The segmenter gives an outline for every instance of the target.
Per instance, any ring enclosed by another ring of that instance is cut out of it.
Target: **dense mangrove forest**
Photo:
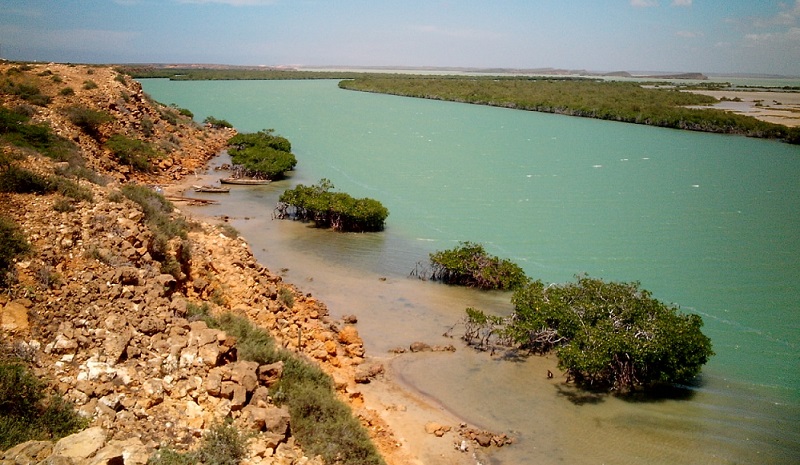
[[[410,76],[396,77],[366,76],[341,81],[338,86],[344,89],[493,106],[601,119],[679,129],[718,133],[745,135],[751,137],[778,139],[800,145],[800,128],[789,128],[783,125],[761,121],[755,118],[713,108],[688,108],[716,103],[717,98],[681,91],[673,86],[645,85],[641,83],[584,79],[522,78],[508,79],[490,79],[465,76],[454,78]]]
[[[506,75],[430,75],[366,72],[342,70],[312,71],[290,69],[238,67],[209,69],[142,66],[127,66],[119,69],[135,78],[166,78],[172,80],[275,80],[339,79],[339,87],[343,89],[527,110],[679,129],[781,140],[793,144],[800,144],[800,129],[759,120],[753,117],[713,108],[697,108],[719,102],[715,97],[681,91],[692,89],[721,89],[729,87],[724,83],[713,82],[678,85],[668,82],[646,82],[616,81],[585,77]]]

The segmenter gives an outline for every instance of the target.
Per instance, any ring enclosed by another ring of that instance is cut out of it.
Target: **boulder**
[[[357,330],[354,326],[347,325],[339,332],[338,336],[339,340],[342,344],[349,345],[354,344],[359,345],[363,344],[363,340],[360,337]]]
[[[70,458],[76,461],[84,461],[91,457],[106,444],[106,432],[100,427],[91,427],[79,433],[68,436],[58,441],[53,448],[52,455],[55,456]]]
[[[37,464],[49,456],[53,449],[53,443],[49,441],[29,441],[8,449],[4,454],[0,454],[0,459],[10,461],[10,463],[17,465],[22,465]]]
[[[24,332],[29,329],[28,312],[26,307],[17,301],[8,302],[8,303],[0,309],[0,330],[10,333]]]
[[[115,440],[111,441],[104,447],[96,453],[94,457],[86,463],[89,465],[143,465],[147,464],[151,451],[137,438],[131,438],[124,440]]]
[[[257,376],[260,383],[266,387],[270,387],[281,379],[284,367],[283,361],[279,361],[272,364],[259,366],[257,370]]]
[[[240,361],[226,365],[230,372],[231,380],[243,386],[248,393],[252,393],[254,389],[258,386],[259,379],[257,373],[259,366],[257,362],[249,361]]]

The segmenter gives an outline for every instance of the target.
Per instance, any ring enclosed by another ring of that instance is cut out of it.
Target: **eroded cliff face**
[[[3,349],[24,360],[90,419],[97,447],[71,456],[59,452],[63,447],[37,443],[0,453],[0,461],[28,457],[34,464],[55,453],[76,463],[108,463],[108,456],[121,457],[116,463],[143,463],[159,446],[168,445],[179,450],[191,448],[205,429],[227,417],[256,436],[250,443],[248,463],[322,463],[320,458],[307,458],[292,437],[288,411],[271,400],[268,389],[281,375],[283,367],[239,360],[233,337],[193,317],[188,309],[204,304],[212,316],[232,312],[269,331],[281,345],[316,363],[333,377],[337,391],[357,409],[363,402],[354,380],[357,372],[364,383],[363,345],[353,325],[330,320],[326,307],[257,263],[244,239],[226,236],[218,225],[190,220],[186,238],[173,238],[153,252],[159,234],[140,206],[121,193],[124,184],[158,185],[181,179],[200,167],[223,147],[233,131],[200,126],[173,109],[149,101],[138,83],[110,68],[52,64],[22,65],[0,63],[0,79],[31,83],[52,100],[40,106],[5,88],[0,101],[6,108],[24,108],[34,123],[48,123],[55,133],[74,144],[86,168],[109,181],[99,185],[77,176],[73,181],[91,193],[92,200],[68,200],[69,208],[55,208],[65,200],[62,194],[0,193],[0,214],[17,222],[33,249],[14,264],[15,281],[0,293],[0,311]],[[161,154],[152,160],[152,171],[139,171],[123,163],[105,145],[114,134],[148,142]],[[3,157],[42,176],[57,173],[67,162],[50,159],[37,151],[3,143]],[[111,116],[88,130],[76,124],[68,109],[78,106]],[[395,444],[376,416],[359,410],[361,419],[379,443]],[[180,266],[165,271],[164,263],[171,256]]]

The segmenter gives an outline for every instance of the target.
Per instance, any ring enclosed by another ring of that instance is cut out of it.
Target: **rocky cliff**
[[[274,403],[267,390],[281,375],[282,367],[238,359],[235,338],[193,316],[191,309],[204,304],[212,316],[232,312],[269,331],[280,345],[319,365],[332,376],[340,397],[351,403],[378,444],[394,442],[374,415],[358,410],[361,398],[355,383],[356,373],[362,382],[380,369],[362,368],[364,350],[355,326],[329,319],[325,305],[288,284],[255,261],[247,243],[212,224],[186,219],[185,235],[164,238],[145,207],[123,194],[124,185],[162,185],[191,174],[221,149],[233,131],[197,125],[179,109],[152,102],[136,82],[108,67],[52,64],[25,65],[0,62],[0,104],[30,115],[30,124],[47,124],[70,149],[70,159],[47,156],[32,148],[2,140],[3,159],[42,176],[66,176],[90,195],[72,199],[61,190],[49,192],[0,192],[0,214],[17,222],[33,250],[13,263],[11,283],[0,293],[0,317],[3,351],[26,362],[91,421],[91,427],[77,438],[23,444],[0,454],[0,463],[144,463],[153,452],[165,445],[180,450],[191,449],[209,427],[226,418],[253,434],[246,463],[322,463],[321,457],[308,458],[293,438],[288,411]],[[147,169],[138,168],[107,142],[116,136],[146,143],[152,150]],[[64,169],[75,164],[97,176],[66,175]],[[174,222],[181,218],[180,211],[166,215]]]

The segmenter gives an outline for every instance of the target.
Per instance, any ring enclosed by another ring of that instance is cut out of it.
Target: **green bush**
[[[240,232],[233,226],[228,223],[221,223],[217,226],[219,226],[221,233],[226,237],[234,239],[240,237]]]
[[[72,123],[80,128],[86,133],[95,138],[99,138],[99,127],[106,122],[110,122],[113,118],[107,113],[80,106],[72,106],[65,109],[65,114]]]
[[[53,177],[56,189],[61,195],[79,201],[84,201],[91,202],[93,199],[93,195],[90,189],[81,186],[76,182],[60,176]]]
[[[28,253],[31,248],[25,236],[18,226],[14,221],[3,216],[0,216],[0,287],[6,286],[8,279],[8,273],[15,259]]]
[[[177,107],[175,107],[179,114],[186,117],[193,118],[194,116],[193,112],[185,108]]]
[[[285,305],[289,309],[293,308],[294,302],[294,293],[288,288],[282,287],[279,292],[278,296],[278,300]]]
[[[624,392],[640,387],[648,387],[665,383],[688,383],[700,372],[701,368],[713,354],[710,339],[701,332],[702,318],[694,314],[680,314],[675,307],[666,305],[652,297],[651,293],[640,288],[638,283],[616,283],[580,276],[575,283],[545,286],[538,280],[516,290],[512,299],[515,310],[503,331],[508,338],[520,347],[539,352],[547,352],[555,348],[560,368],[566,371],[569,377],[581,386],[602,389],[612,389]]]
[[[349,231],[358,232],[383,230],[389,212],[379,201],[368,198],[356,199],[345,193],[331,192],[334,186],[328,179],[322,179],[318,185],[306,186],[301,184],[281,194],[276,210],[276,217],[283,219],[288,218],[303,221],[314,221],[318,227],[329,227],[336,231]]]
[[[335,396],[332,379],[317,366],[278,346],[265,330],[252,325],[248,319],[225,314],[218,321],[218,327],[237,339],[237,348],[240,358],[266,364],[283,361],[284,369],[282,379],[271,388],[271,394],[275,402],[287,406],[290,413],[293,434],[305,452],[311,455],[321,455],[326,463],[367,465],[384,463],[359,421],[354,417],[350,408]]]
[[[282,178],[286,172],[295,168],[297,162],[296,158],[291,152],[291,144],[287,139],[274,134],[274,129],[266,129],[255,133],[241,133],[229,139],[228,143],[230,156],[233,164],[241,166],[244,170],[245,175],[252,177],[274,179]]]
[[[30,148],[38,151],[46,156],[58,161],[67,161],[72,166],[82,166],[84,162],[76,146],[71,142],[54,134],[48,124],[29,124],[31,113],[29,107],[19,106],[13,110],[0,106],[0,137],[10,143],[19,147]]]
[[[153,238],[149,243],[148,250],[153,258],[162,262],[162,271],[179,278],[182,264],[188,264],[191,254],[191,248],[187,240],[188,236],[189,224],[183,216],[173,215],[174,205],[161,194],[145,186],[131,184],[127,184],[120,189],[123,195],[140,206],[144,214],[145,220],[153,232]],[[175,237],[183,239],[177,258],[169,255],[169,240]]]
[[[29,193],[44,194],[52,192],[56,190],[56,184],[53,178],[44,176],[23,168],[17,167],[16,165],[12,165],[0,172],[0,192],[19,193]]]
[[[120,134],[115,134],[104,144],[118,159],[120,163],[132,166],[135,170],[146,172],[153,170],[151,159],[156,158],[160,155],[149,143],[136,139],[132,139]]]
[[[76,413],[72,404],[57,395],[47,396],[46,385],[31,374],[24,365],[9,360],[0,360],[0,450],[5,450],[20,443],[31,440],[56,440],[78,431],[86,426],[87,422]]]
[[[214,128],[233,128],[232,124],[226,120],[222,119],[218,119],[212,116],[209,116],[204,119],[204,123]]]
[[[52,100],[52,98],[46,95],[42,94],[38,86],[32,82],[19,82],[8,79],[1,84],[0,85],[0,93],[5,93],[15,95],[34,105],[41,106],[46,106],[50,104]]]
[[[516,288],[526,283],[527,278],[522,268],[510,261],[487,254],[482,245],[469,242],[462,242],[460,246],[451,249],[430,254],[431,272],[430,279],[450,284],[487,289],[507,290]]]
[[[71,96],[75,94],[75,92],[73,88],[71,87],[66,87],[64,88],[63,88],[59,91],[59,95],[64,96]]]
[[[98,88],[98,85],[92,80],[85,80],[83,84],[83,89],[86,90],[90,90]]]
[[[201,443],[197,450],[182,454],[170,449],[161,450],[148,460],[149,465],[192,465],[196,464],[211,465],[237,465],[247,456],[247,437],[239,432],[237,428],[230,424],[222,423],[212,426],[206,435],[202,437]]]

